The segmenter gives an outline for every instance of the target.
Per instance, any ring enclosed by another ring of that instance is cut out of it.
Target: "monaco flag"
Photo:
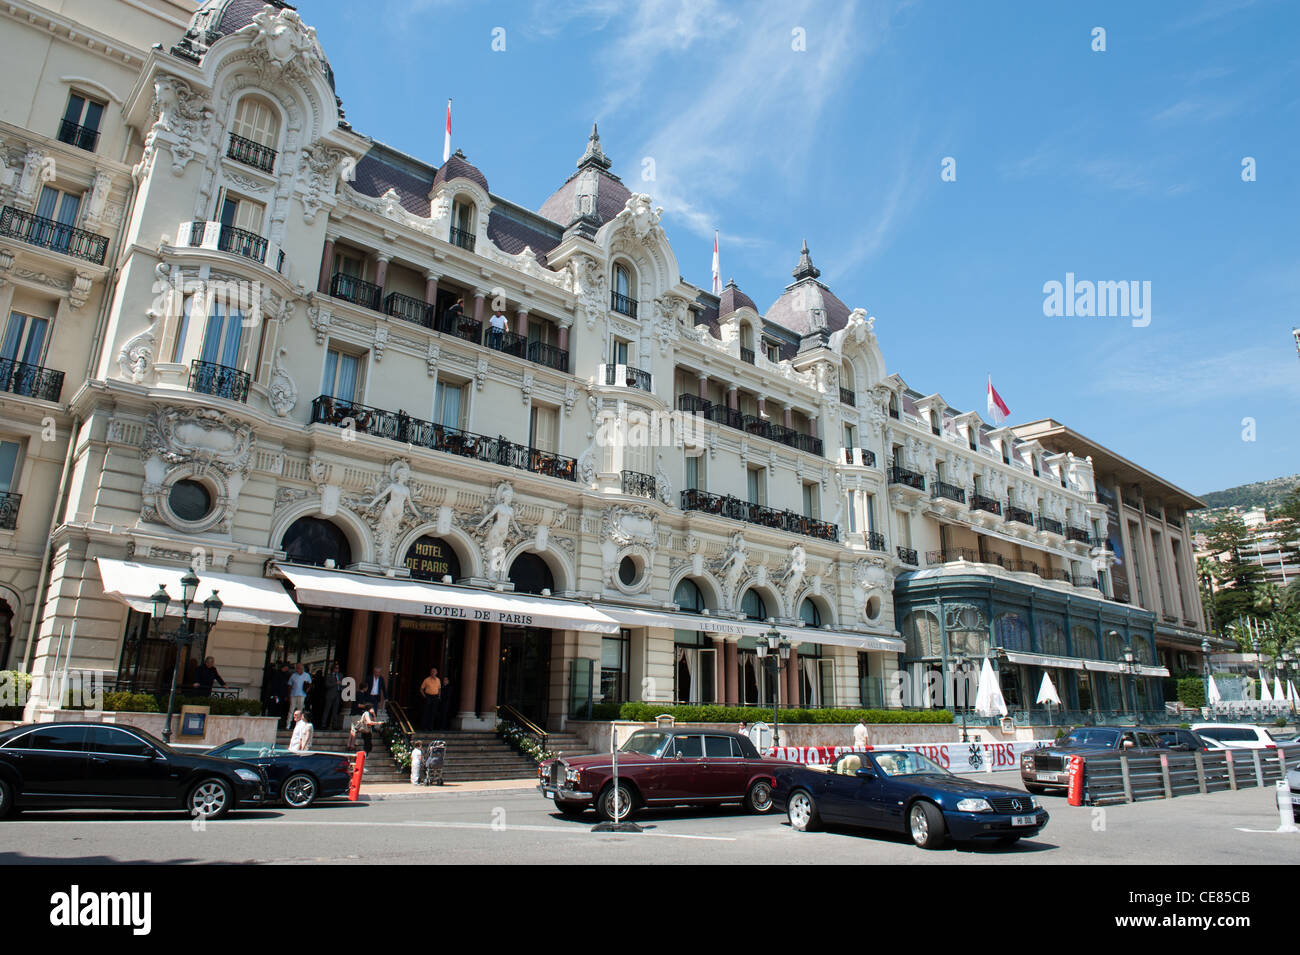
[[[719,295],[721,291],[718,241],[718,231],[715,229],[715,238],[713,250],[712,267],[712,291],[714,295]]]
[[[445,126],[444,146],[443,155],[443,163],[447,162],[450,156],[451,136],[451,98],[448,99]]]
[[[1000,426],[1010,414],[1009,409],[991,384],[991,375],[988,380],[987,393],[987,411],[994,424]]]

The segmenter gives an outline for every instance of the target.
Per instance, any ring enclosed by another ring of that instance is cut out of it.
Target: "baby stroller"
[[[420,769],[420,785],[443,785],[443,774],[445,758],[446,744],[443,740],[434,740],[429,742],[422,752],[422,761]]]

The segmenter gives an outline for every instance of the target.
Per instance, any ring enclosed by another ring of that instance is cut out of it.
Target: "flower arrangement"
[[[411,768],[412,758],[412,748],[410,742],[398,730],[394,723],[390,721],[380,724],[380,733],[385,742],[396,765],[404,772],[409,773]]]
[[[497,723],[496,730],[497,734],[521,752],[531,757],[538,763],[557,757],[554,752],[544,749],[530,733],[516,724],[505,721]]]

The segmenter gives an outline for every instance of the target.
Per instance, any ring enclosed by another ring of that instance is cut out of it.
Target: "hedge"
[[[630,702],[618,707],[617,718],[625,721],[652,722],[659,716],[666,714],[683,723],[719,723],[770,722],[773,710],[764,707],[709,705],[682,705]],[[868,724],[897,723],[950,724],[955,720],[953,714],[946,710],[822,709],[781,709],[780,722],[791,724],[855,724],[860,721]],[[616,717],[604,715],[613,704],[601,704],[593,708],[593,719],[612,719]]]
[[[1180,677],[1177,681],[1176,691],[1178,701],[1187,707],[1196,709],[1204,706],[1206,701],[1205,687],[1203,679],[1197,675],[1187,677]]]
[[[21,720],[25,704],[30,694],[32,678],[28,673],[12,670],[0,671],[0,720]]]
[[[177,696],[175,704],[175,712],[179,713],[183,705],[208,706],[210,715],[233,716],[261,716],[262,704],[258,700],[238,698],[199,697]],[[137,712],[158,713],[165,712],[167,699],[150,693],[121,691],[103,693],[102,710],[110,712]],[[87,710],[92,701],[84,697],[79,705],[65,707],[74,710]]]

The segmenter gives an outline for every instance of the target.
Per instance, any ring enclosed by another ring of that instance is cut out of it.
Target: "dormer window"
[[[475,207],[472,202],[457,198],[453,203],[452,218],[449,238],[452,244],[468,251],[473,251],[475,243]]]
[[[897,395],[891,391],[888,401],[888,413],[890,417],[896,420],[900,418],[899,408]]]
[[[633,276],[629,268],[620,263],[614,265],[614,270],[611,297],[611,310],[635,318],[637,313],[636,291]]]
[[[1002,460],[1004,464],[1010,464],[1010,444],[1009,440],[1004,439],[1001,443]]]

